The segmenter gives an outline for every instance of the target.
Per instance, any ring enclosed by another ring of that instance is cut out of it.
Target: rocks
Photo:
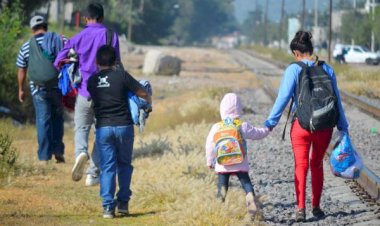
[[[255,193],[260,197],[266,197],[261,199],[263,207],[265,225],[351,225],[363,221],[369,224],[373,222],[378,223],[378,220],[371,209],[361,202],[359,198],[353,194],[343,179],[334,177],[330,171],[328,162],[324,161],[324,187],[321,202],[321,208],[326,214],[326,218],[322,219],[316,219],[311,212],[311,194],[310,171],[307,184],[306,215],[307,222],[302,224],[294,222],[294,215],[296,207],[296,200],[294,188],[294,166],[293,155],[289,139],[289,128],[286,134],[286,142],[281,141],[282,130],[284,127],[284,120],[281,120],[279,124],[270,135],[262,140],[252,141],[247,141],[250,166],[250,176],[254,185]],[[255,115],[251,114],[244,114],[243,119],[258,127],[262,126],[273,104],[269,101],[264,101],[263,95],[262,91],[250,89],[242,89],[238,93],[242,100],[243,106],[255,110]],[[371,145],[375,145],[379,141],[368,139],[368,131],[364,133],[365,129],[357,125],[357,131],[353,132],[356,140],[360,133],[364,134],[362,140],[367,139]],[[235,185],[239,186],[238,180],[231,180]]]
[[[147,75],[179,75],[179,74],[181,70],[181,65],[182,61],[177,57],[171,56],[164,53],[158,50],[149,50],[145,56],[145,58],[143,68],[143,73]]]

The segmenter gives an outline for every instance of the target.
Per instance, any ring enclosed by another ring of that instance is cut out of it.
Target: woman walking
[[[310,32],[298,31],[290,44],[290,49],[295,58],[296,62],[288,66],[285,71],[282,80],[277,98],[270,114],[264,125],[272,129],[276,126],[286,106],[291,98],[293,98],[291,109],[293,116],[290,134],[295,166],[295,190],[297,202],[296,221],[301,222],[306,220],[305,207],[306,180],[309,167],[310,165],[312,192],[312,214],[317,218],[323,218],[325,214],[320,207],[320,202],[323,185],[323,158],[331,139],[333,128],[336,124],[338,131],[348,131],[348,124],[343,109],[340,98],[335,74],[332,68],[323,62],[318,62],[318,58],[313,59],[313,45],[311,41],[312,36]],[[330,93],[332,94],[327,99],[331,101],[323,105],[322,101],[326,101],[326,97],[319,101],[318,91],[322,94]],[[314,106],[317,103],[322,106],[318,109]],[[311,97],[302,101],[305,95]],[[309,156],[310,147],[313,150]]]

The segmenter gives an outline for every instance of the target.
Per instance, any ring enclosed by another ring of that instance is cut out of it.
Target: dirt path
[[[71,177],[71,168],[74,162],[73,128],[65,128],[66,164],[56,164],[52,162],[43,167],[36,165],[36,136],[34,127],[16,128],[8,121],[0,121],[1,131],[7,131],[14,139],[13,145],[19,150],[19,175],[10,177],[6,185],[0,188],[0,225],[158,225],[177,224],[188,225],[204,225],[210,223],[219,224],[241,225],[244,218],[245,207],[242,199],[238,205],[233,201],[240,198],[235,194],[231,194],[229,203],[221,208],[214,200],[214,175],[204,166],[204,139],[210,126],[206,121],[215,121],[218,117],[219,96],[235,87],[255,87],[259,85],[251,73],[243,71],[228,57],[215,50],[190,48],[176,49],[171,48],[166,50],[181,57],[184,61],[184,70],[179,77],[144,77],[138,67],[142,62],[142,55],[127,55],[126,67],[139,79],[146,78],[150,80],[154,88],[154,111],[150,118],[146,133],[137,135],[135,139],[135,150],[134,171],[132,182],[133,195],[131,200],[129,217],[110,220],[103,219],[99,187],[85,187],[83,178],[80,182],[72,182]],[[223,211],[231,212],[227,217],[223,215]],[[220,68],[224,70],[213,71],[209,68]],[[199,193],[198,189],[205,192]]]

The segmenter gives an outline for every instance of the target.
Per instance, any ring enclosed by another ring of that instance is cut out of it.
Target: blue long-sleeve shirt
[[[286,69],[283,76],[277,98],[271,112],[269,116],[265,122],[265,126],[272,128],[276,126],[278,123],[285,108],[292,97],[296,97],[296,86],[298,81],[298,77],[302,69],[299,65],[295,64],[290,64]],[[348,124],[344,113],[338,88],[335,74],[333,70],[326,62],[323,66],[324,69],[331,78],[333,84],[333,88],[338,100],[339,115],[339,119],[337,125],[338,131],[348,131]],[[292,112],[296,111],[297,102],[297,98],[294,98],[294,103],[292,107]],[[305,63],[310,66],[314,66],[314,61],[303,60],[301,61]]]

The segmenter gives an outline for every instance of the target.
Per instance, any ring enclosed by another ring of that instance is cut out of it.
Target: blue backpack
[[[145,100],[141,98],[140,98],[135,94],[132,92],[128,92],[127,96],[129,105],[129,109],[131,113],[132,120],[134,124],[135,125],[139,126],[140,130],[140,132],[143,132],[145,126],[145,122],[146,118],[150,115],[146,112],[153,107]],[[152,88],[150,83],[146,80],[141,80],[140,83],[150,96],[152,96]]]

